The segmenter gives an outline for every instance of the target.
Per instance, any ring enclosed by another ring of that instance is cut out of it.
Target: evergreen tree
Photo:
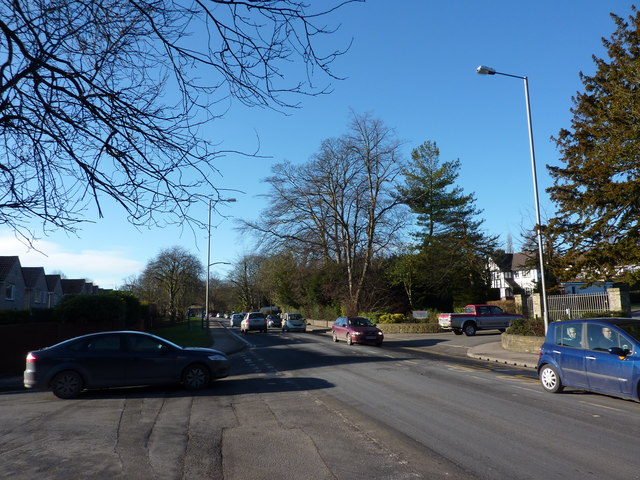
[[[417,246],[418,252],[412,262],[412,288],[413,294],[412,303],[416,306],[450,308],[454,304],[485,300],[490,285],[487,264],[488,255],[496,248],[496,238],[485,234],[481,229],[483,221],[477,217],[482,213],[475,206],[474,194],[467,195],[455,184],[460,166],[459,160],[441,163],[439,150],[434,142],[427,141],[412,151],[412,161],[405,174],[405,185],[399,188],[399,194],[403,201],[417,217],[418,230],[414,235],[418,241]]]
[[[556,217],[550,221],[550,235],[561,237],[566,271],[570,275],[582,275],[591,280],[612,279],[621,265],[640,263],[640,177],[640,13],[633,7],[628,21],[611,13],[617,28],[610,40],[602,39],[609,57],[608,61],[593,57],[597,72],[592,76],[579,73],[585,88],[573,98],[571,127],[560,131],[555,140],[561,153],[563,166],[547,166],[555,184],[547,190],[558,207]]]

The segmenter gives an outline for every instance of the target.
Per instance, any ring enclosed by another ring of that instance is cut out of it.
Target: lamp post
[[[208,329],[209,325],[209,294],[210,272],[210,266],[217,264],[229,264],[229,262],[217,262],[211,263],[210,259],[211,251],[211,214],[212,202],[209,198],[208,207],[208,229],[207,252],[206,277],[205,306],[205,325]],[[236,198],[230,198],[226,199],[221,199],[217,201],[228,203],[236,202]]]
[[[541,283],[544,327],[546,334],[549,321],[548,314],[544,268],[543,245],[541,230],[541,220],[536,166],[530,105],[528,83],[528,78],[525,76],[521,76],[500,72],[498,72],[493,68],[481,65],[476,70],[477,74],[490,75],[500,75],[515,78],[522,79],[524,83],[526,107],[528,123],[529,141],[532,173],[534,198],[536,213],[536,228],[539,259],[539,264],[541,275]]]

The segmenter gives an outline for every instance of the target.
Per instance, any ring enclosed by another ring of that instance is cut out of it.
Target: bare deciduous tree
[[[196,257],[181,247],[173,247],[160,252],[155,259],[151,260],[147,265],[138,282],[145,290],[138,293],[141,298],[157,304],[167,315],[173,321],[183,314],[189,304],[202,298],[203,288],[201,277],[204,271],[202,264]],[[151,296],[146,298],[145,293]]]
[[[402,171],[403,162],[400,156],[400,143],[395,139],[394,132],[381,122],[366,115],[353,114],[349,132],[340,138],[325,140],[312,160],[298,166],[286,162],[273,167],[273,176],[265,180],[272,186],[271,205],[256,223],[246,222],[246,227],[260,233],[263,242],[272,251],[284,250],[294,252],[299,255],[322,259],[325,263],[334,262],[344,267],[346,294],[342,300],[350,313],[358,312],[363,287],[374,257],[387,249],[404,223],[404,218],[398,211],[398,202],[395,196],[395,180]]]
[[[321,22],[336,9],[355,0],[322,2],[322,11],[313,11],[303,2],[291,0],[257,0],[253,1],[213,0],[191,2],[175,0],[0,0],[0,139],[5,150],[0,158],[0,225],[7,225],[26,237],[31,220],[39,219],[45,228],[54,227],[74,231],[92,204],[100,216],[105,203],[115,202],[125,209],[132,224],[152,225],[170,221],[189,221],[189,206],[198,200],[193,192],[218,192],[211,179],[216,170],[213,161],[224,152],[202,137],[205,126],[225,109],[219,102],[235,98],[248,106],[293,107],[292,94],[320,94],[327,88],[314,89],[309,80],[318,71],[334,79],[329,64],[344,51],[319,52],[318,38],[336,32]],[[308,68],[304,80],[284,68],[297,58]]]

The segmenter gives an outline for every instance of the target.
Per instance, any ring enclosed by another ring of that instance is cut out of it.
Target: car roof
[[[593,318],[574,319],[562,321],[554,322],[550,325],[561,324],[565,324],[569,323],[574,324],[588,322],[597,322],[608,323],[612,325],[623,325],[636,323],[640,324],[640,318],[620,317],[591,317]]]

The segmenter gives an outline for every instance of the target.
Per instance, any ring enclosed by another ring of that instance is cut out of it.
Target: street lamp
[[[528,122],[529,140],[531,161],[536,219],[537,224],[536,228],[539,258],[539,263],[541,275],[541,287],[542,293],[543,315],[545,333],[547,332],[549,320],[548,315],[544,267],[543,248],[543,244],[541,232],[541,219],[538,192],[538,187],[533,134],[528,85],[528,78],[525,76],[521,76],[498,72],[493,68],[481,65],[476,70],[477,74],[490,75],[500,75],[515,78],[522,79],[524,83],[526,107]]]
[[[209,294],[210,272],[210,266],[217,264],[229,264],[229,262],[216,262],[212,263],[210,262],[211,246],[211,216],[212,202],[209,198],[208,207],[208,229],[207,252],[206,281],[205,304],[205,325],[209,328]],[[218,202],[231,203],[238,201],[234,198],[229,198],[225,199],[219,199]]]

